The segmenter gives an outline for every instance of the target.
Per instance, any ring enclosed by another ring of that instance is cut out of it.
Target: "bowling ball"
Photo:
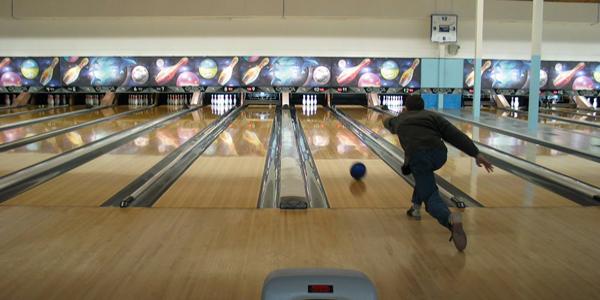
[[[132,80],[134,83],[139,85],[144,84],[148,81],[149,77],[149,72],[148,70],[145,66],[139,65],[135,67],[134,67],[132,71],[131,76]]]
[[[358,82],[358,87],[380,87],[381,85],[381,80],[377,74],[369,72],[362,74]]]
[[[100,57],[92,60],[90,67],[90,73],[91,84],[94,86],[115,86],[120,84],[125,78],[127,73],[126,68],[122,67],[120,58],[110,57]]]
[[[0,78],[0,85],[5,87],[12,86],[21,86],[22,84],[22,80],[18,73],[12,72],[4,72]]]
[[[593,90],[594,88],[594,83],[592,79],[586,76],[578,76],[573,82],[572,86],[573,90]]]
[[[593,76],[596,82],[600,83],[600,64],[597,66],[596,67],[593,72]]]
[[[355,180],[359,180],[363,178],[366,174],[366,167],[363,163],[359,162],[355,162],[351,167],[350,170],[350,174]]]
[[[31,59],[26,59],[21,65],[21,73],[25,78],[30,80],[35,79],[38,75],[40,70],[38,65],[36,61]]]
[[[272,74],[273,76],[271,84],[277,86],[298,86],[302,85],[308,76],[307,72],[307,68],[305,68],[303,60],[299,58],[293,57],[283,57],[276,60],[272,65]]]
[[[392,80],[396,78],[399,74],[400,70],[398,65],[395,61],[391,60],[387,60],[381,65],[380,72],[382,77],[386,80]]]
[[[207,58],[203,60],[200,64],[199,69],[199,75],[206,79],[213,79],[216,75],[218,71],[218,67],[216,62],[212,59]]]
[[[313,79],[317,84],[322,85],[329,83],[331,76],[330,70],[325,66],[318,66],[313,72]]]
[[[178,76],[176,84],[178,87],[191,86],[199,86],[200,84],[200,79],[195,73],[188,71],[184,72],[183,72]]]

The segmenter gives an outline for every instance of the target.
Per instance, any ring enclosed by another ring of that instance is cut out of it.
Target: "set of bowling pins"
[[[229,94],[212,94],[211,97],[211,107],[213,114],[222,115],[233,107],[237,105],[237,97],[234,93],[233,95]]]
[[[149,96],[147,94],[139,95],[133,94],[135,95],[129,95],[128,98],[128,105],[131,106],[146,106],[150,104]]]
[[[380,104],[388,106],[391,109],[393,107],[395,108],[404,106],[403,97],[404,96],[390,95],[386,95],[384,96],[380,96]]]
[[[49,94],[47,97],[47,102],[48,106],[54,106],[65,105],[67,104],[66,95],[55,95]]]
[[[303,95],[302,102],[302,106],[303,114],[306,115],[312,115],[316,114],[318,104],[317,97],[316,95]]]
[[[188,97],[186,96],[188,95],[178,94],[169,94],[167,97],[167,105],[172,106],[177,106],[187,104]]]
[[[85,100],[86,105],[91,106],[95,106],[100,105],[100,100],[99,95],[95,94],[93,95],[86,95],[86,102]]]
[[[511,100],[511,108],[517,110],[518,110],[520,106],[519,105],[519,97],[512,97]]]

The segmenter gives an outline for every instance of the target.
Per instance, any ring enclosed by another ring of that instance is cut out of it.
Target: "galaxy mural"
[[[483,59],[481,71],[482,80],[481,85],[482,89],[529,89],[529,71],[530,65],[529,61],[519,60],[491,60]],[[474,86],[474,60],[470,59],[471,60],[465,60],[464,67],[464,88],[470,88]],[[542,82],[544,77],[547,82],[547,75],[541,74]]]
[[[60,86],[59,57],[0,57],[0,87],[37,87],[44,86],[53,87]]]
[[[61,83],[66,86],[97,87],[104,87],[108,86],[115,87],[144,86],[148,85],[150,77],[149,69],[150,67],[148,58],[123,57],[80,57],[72,56],[61,58],[60,66],[61,72]]]
[[[420,60],[419,58],[334,58],[332,62],[332,66],[333,76],[331,86],[341,87],[346,86],[369,87],[398,87],[419,88],[421,79]]]

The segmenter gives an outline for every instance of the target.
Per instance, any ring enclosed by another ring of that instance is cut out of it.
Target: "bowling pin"
[[[54,70],[57,64],[59,63],[59,59],[56,57],[55,57],[49,67],[46,68],[43,72],[40,78],[40,83],[44,86],[48,84],[51,80],[53,76]]]
[[[263,58],[263,60],[257,65],[247,70],[244,75],[242,79],[242,82],[246,85],[248,85],[252,83],[258,78],[261,71],[269,62],[269,58]]]
[[[571,70],[560,73],[553,81],[554,86],[557,88],[561,88],[567,85],[573,79],[577,72],[581,71],[585,67],[585,63],[581,62],[580,62],[572,69]]]
[[[1,60],[3,61],[0,61],[0,69],[3,68],[11,63],[11,59],[8,57],[5,58]]]
[[[403,96],[400,96],[400,106],[402,107],[404,105],[403,100]]]
[[[416,57],[410,67],[410,68],[405,71],[402,75],[399,82],[402,87],[406,86],[411,82],[413,77],[414,71],[419,64],[421,59],[417,58]]]
[[[234,57],[229,65],[226,68],[225,67],[221,73],[218,78],[218,83],[221,85],[225,85],[231,78],[233,73],[233,69],[234,69],[239,60],[238,57]]]
[[[63,77],[63,82],[68,85],[74,83],[79,77],[79,75],[82,69],[89,63],[89,59],[87,58],[83,58],[78,65],[75,66],[71,68],[67,71]]]
[[[303,95],[302,100],[302,105],[303,107],[306,106],[306,95]]]
[[[10,106],[11,103],[10,98],[8,94],[6,94],[5,97],[5,106]]]
[[[597,98],[594,98],[593,104],[592,105],[595,110],[597,107]]]
[[[189,59],[186,57],[184,57],[179,60],[177,64],[164,68],[155,76],[155,80],[156,84],[161,85],[165,84],[172,80],[178,72],[178,70],[189,62]]]
[[[511,97],[511,105],[510,103],[511,108],[514,108],[514,97]]]
[[[366,58],[362,60],[360,64],[354,67],[343,70],[340,74],[336,79],[337,83],[343,86],[348,84],[354,80],[358,75],[362,69],[366,67],[371,63],[371,59]]]
[[[516,109],[518,110],[520,106],[519,105],[519,97],[516,97],[515,100],[515,109]]]
[[[49,95],[48,98],[48,105],[50,106],[54,106],[54,97],[53,95]]]

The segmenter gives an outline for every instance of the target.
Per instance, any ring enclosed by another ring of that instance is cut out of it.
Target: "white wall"
[[[429,14],[437,12],[459,13],[459,43],[461,47],[458,57],[469,57],[473,56],[474,16],[474,0],[417,0],[285,0],[286,17],[236,17],[232,18],[180,17],[143,17],[115,18],[97,17],[84,19],[27,17],[18,19],[11,17],[11,0],[0,0],[0,56],[45,55],[250,55],[284,55],[436,57],[439,52],[437,46],[429,41]],[[597,23],[598,5],[546,3],[543,59],[600,61],[600,27]],[[510,2],[498,0],[487,0],[484,33],[484,57],[529,59],[529,52],[531,2]],[[361,16],[352,8],[336,9],[341,1],[360,7],[362,2],[379,4],[376,9],[370,9]],[[317,3],[326,3],[318,7]]]

